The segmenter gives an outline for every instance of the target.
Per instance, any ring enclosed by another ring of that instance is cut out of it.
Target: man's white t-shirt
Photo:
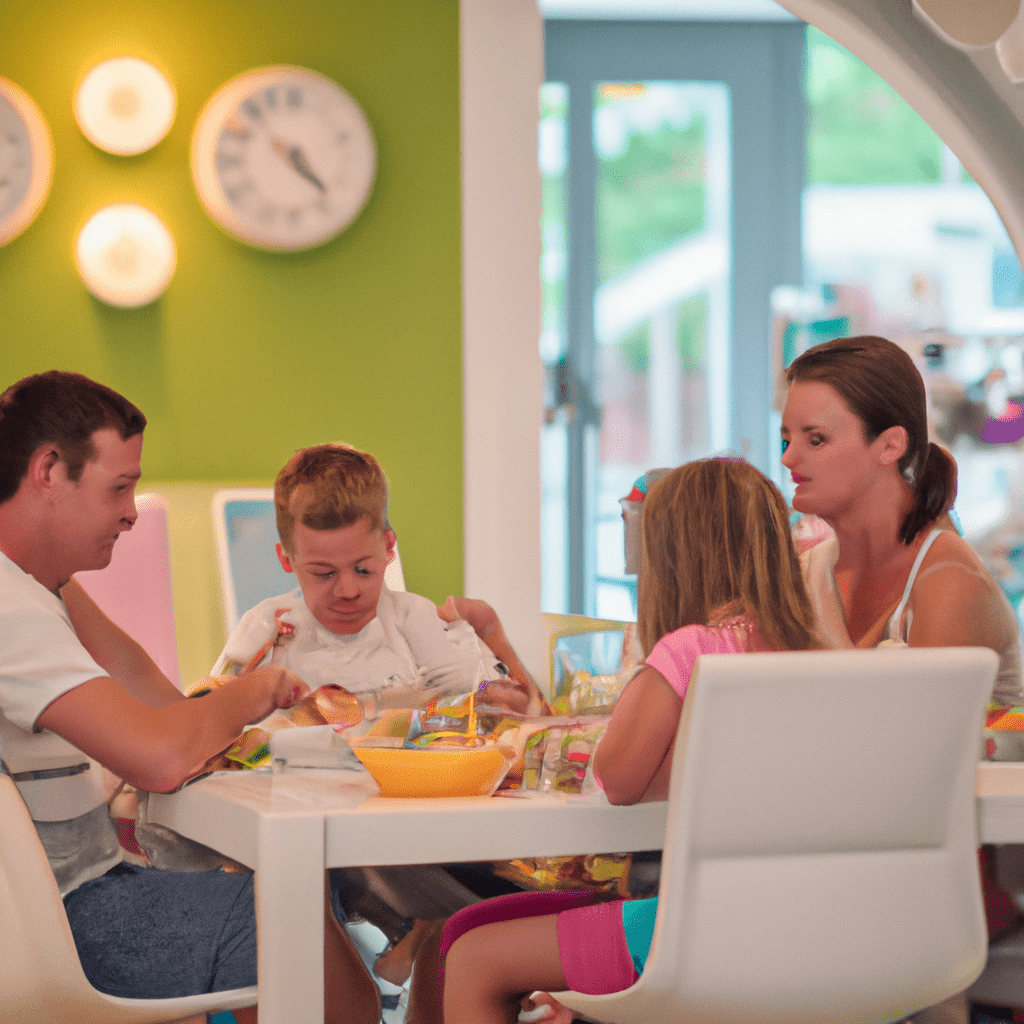
[[[56,734],[36,727],[36,719],[53,700],[86,681],[107,675],[81,644],[62,601],[0,552],[0,718],[0,759],[16,782],[37,827],[63,894],[82,882],[102,874],[121,859],[116,833],[109,815],[100,774],[85,754]]]

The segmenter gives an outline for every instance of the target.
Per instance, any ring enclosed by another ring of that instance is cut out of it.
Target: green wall
[[[293,449],[326,440],[345,440],[375,453],[393,485],[392,511],[409,586],[438,600],[462,587],[461,251],[457,0],[287,0],[199,0],[115,2],[106,0],[0,2],[0,73],[25,89],[42,108],[55,138],[56,168],[50,197],[33,226],[0,251],[0,386],[49,367],[82,371],[125,393],[148,414],[142,491],[160,481],[269,483]],[[375,129],[379,173],[370,201],[355,223],[332,242],[304,254],[272,254],[233,241],[209,221],[192,187],[188,159],[192,128],[205,101],[225,80],[249,68],[277,63],[305,65],[334,78],[358,100]],[[178,246],[178,270],[165,295],[137,311],[109,308],[88,295],[75,270],[72,253],[75,234],[96,208],[119,200],[149,205],[169,225]],[[170,134],[151,152],[127,159],[107,155],[85,140],[72,117],[75,84],[94,63],[124,53],[148,59],[167,73],[177,89],[178,109]]]

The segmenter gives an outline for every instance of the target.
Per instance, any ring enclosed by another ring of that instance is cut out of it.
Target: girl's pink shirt
[[[670,684],[682,700],[684,699],[697,657],[703,654],[727,654],[771,650],[753,621],[744,617],[734,617],[719,626],[690,625],[675,631],[660,639],[646,660],[646,665],[656,669]]]

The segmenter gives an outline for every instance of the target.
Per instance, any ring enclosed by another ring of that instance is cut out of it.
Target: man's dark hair
[[[42,446],[52,444],[66,465],[68,478],[73,481],[80,479],[83,468],[97,454],[91,437],[96,430],[110,428],[117,430],[123,441],[143,432],[147,420],[140,410],[117,392],[81,374],[54,370],[23,378],[0,395],[0,503],[6,502],[15,494],[27,472],[32,455]]]

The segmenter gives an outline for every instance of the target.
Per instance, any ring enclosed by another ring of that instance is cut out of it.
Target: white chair
[[[297,586],[296,578],[282,569],[274,551],[278,539],[272,489],[245,488],[216,491],[212,500],[212,511],[225,620],[226,633],[230,634],[242,614],[263,599],[292,590]],[[394,558],[385,571],[385,582],[392,591],[406,590],[397,545]]]
[[[103,994],[90,985],[82,969],[58,889],[32,821],[12,779],[0,773],[0,922],[0,1024],[53,1024],[64,1021],[80,1024],[152,1024],[181,1020],[200,1014],[256,1005],[256,987],[171,999],[127,999]]]
[[[641,978],[628,990],[603,997],[557,992],[556,997],[587,1019],[618,1024],[708,1024],[880,1024],[896,1020],[966,989],[985,965],[986,935],[976,856],[975,779],[984,711],[998,662],[988,649],[949,648],[754,654],[700,657],[684,706],[673,763],[658,913],[650,955]]]
[[[160,494],[141,494],[135,499],[139,517],[131,530],[122,534],[115,545],[110,564],[105,569],[78,573],[75,578],[102,610],[143,647],[172,682],[180,688],[180,677],[173,602],[167,500]]]

